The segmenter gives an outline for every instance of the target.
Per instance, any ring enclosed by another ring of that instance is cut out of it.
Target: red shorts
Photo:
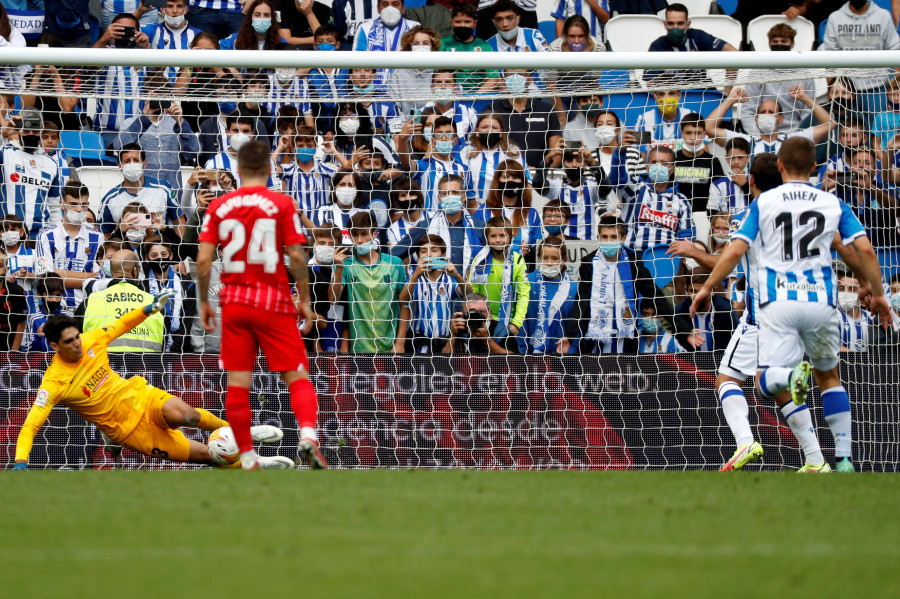
[[[267,312],[261,309],[241,304],[225,304],[221,310],[222,328],[219,367],[231,371],[250,371],[254,369],[258,352],[261,348],[268,361],[269,369],[274,372],[291,371],[308,371],[308,361],[304,345],[298,329],[298,320],[296,315]]]

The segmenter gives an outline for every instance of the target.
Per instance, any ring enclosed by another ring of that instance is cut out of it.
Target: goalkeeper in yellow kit
[[[40,388],[17,439],[14,469],[25,469],[34,439],[55,405],[64,404],[97,427],[114,442],[148,456],[182,462],[213,463],[205,444],[188,439],[177,427],[186,426],[212,431],[229,424],[206,410],[193,408],[180,399],[150,385],[140,375],[125,379],[111,369],[107,351],[110,343],[161,310],[174,293],[170,289],[154,297],[152,304],[127,313],[109,326],[82,334],[74,318],[64,315],[51,315],[43,329],[50,346],[56,353],[43,378]],[[263,425],[252,428],[254,440],[274,443],[284,436],[277,427]],[[263,468],[288,468],[294,465],[290,459],[279,456],[259,458]]]

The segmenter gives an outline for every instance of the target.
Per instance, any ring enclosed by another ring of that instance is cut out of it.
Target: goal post
[[[59,129],[58,141],[42,141],[66,178],[86,185],[98,230],[141,254],[141,277],[178,286],[179,300],[169,317],[165,352],[116,355],[111,362],[120,374],[138,375],[194,405],[222,414],[228,377],[217,366],[217,339],[197,327],[194,251],[205,202],[240,182],[231,145],[240,135],[264,139],[274,148],[271,188],[292,196],[310,242],[317,331],[308,340],[311,376],[320,398],[319,433],[326,459],[335,467],[661,469],[717,469],[735,449],[713,388],[718,364],[744,306],[740,271],[719,294],[727,316],[692,322],[683,304],[710,271],[693,252],[720,252],[732,219],[751,201],[745,165],[790,135],[801,134],[816,142],[819,165],[810,182],[836,192],[858,211],[877,249],[886,287],[899,272],[900,114],[889,107],[898,52],[733,52],[701,53],[180,51],[127,49],[5,48],[0,131],[7,149],[27,145],[19,119],[40,107],[45,130]],[[879,333],[865,312],[847,304],[842,322],[841,376],[853,405],[855,461],[865,470],[896,471],[900,420],[896,332]],[[168,468],[158,460],[106,448],[96,430],[65,408],[56,408],[35,443],[34,468]],[[0,463],[11,464],[17,435],[50,357],[39,349],[39,333],[24,331],[21,350],[0,354]],[[366,211],[372,215],[377,252],[403,263],[375,284],[392,286],[387,296],[348,277],[347,295],[332,304],[327,293],[334,253],[313,246],[353,246],[352,216]],[[284,440],[260,450],[298,458],[298,432],[285,387],[260,358],[250,397],[256,420],[284,428]],[[758,396],[745,382],[754,433],[765,447],[763,470],[800,466],[801,455],[777,408]],[[74,268],[65,256],[43,256],[37,235],[69,210],[50,192],[46,212],[18,210],[14,199],[3,208],[28,221],[32,260],[10,255],[39,279]],[[615,297],[605,295],[611,270],[595,275],[602,256],[599,221],[619,217],[625,226],[623,241],[639,275]],[[670,148],[672,197],[659,188],[659,205],[643,204],[652,149]],[[493,273],[486,222],[501,216],[511,222],[507,242],[520,258],[497,262]],[[461,280],[418,267],[421,247],[436,237]],[[454,330],[454,314],[482,308],[489,343],[479,344],[470,319]],[[826,457],[833,460],[833,444],[815,391],[809,400]],[[154,221],[138,240],[124,207],[137,201]],[[542,241],[562,237],[564,276],[557,280]],[[458,183],[465,226],[441,206]],[[154,244],[167,248],[173,258],[158,272],[146,254]],[[42,308],[34,279],[22,279],[32,315]],[[104,280],[104,250],[80,268]],[[16,171],[0,165],[7,190],[22,185]],[[92,288],[87,285],[63,301],[73,311]],[[122,162],[142,165],[136,181],[126,178]],[[467,286],[490,301],[463,300]],[[344,205],[340,188],[357,190]]]

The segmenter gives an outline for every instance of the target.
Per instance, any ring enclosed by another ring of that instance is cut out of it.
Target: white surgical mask
[[[685,267],[690,270],[692,270],[696,269],[700,267],[700,265],[695,259],[691,258],[685,258]]]
[[[511,30],[507,32],[499,32],[500,36],[507,42],[511,42],[517,38],[519,31],[518,27],[516,27]]]
[[[726,244],[729,240],[729,235],[725,234],[721,234],[715,235],[714,233],[713,238],[717,244],[722,245]]]
[[[411,51],[416,52],[431,52],[432,49],[431,46],[419,45],[415,45],[411,46]]]
[[[146,229],[141,228],[137,229],[130,229],[125,232],[125,236],[127,240],[133,243],[138,243],[142,242],[145,236]]]
[[[122,166],[123,177],[130,182],[138,182],[143,175],[143,166],[139,163],[129,163]]]
[[[599,142],[603,145],[612,145],[617,139],[617,131],[615,126],[600,126],[596,128],[596,135]]]
[[[399,9],[392,6],[388,6],[381,10],[380,15],[381,19],[386,26],[393,29],[397,24],[399,24],[403,16]]]
[[[342,132],[348,135],[352,136],[358,131],[360,126],[360,122],[358,118],[354,118],[350,119],[340,119],[338,125]]]
[[[5,246],[12,246],[20,243],[21,238],[18,231],[10,230],[12,231],[4,231],[2,234],[2,241]]]
[[[757,126],[761,134],[766,135],[772,134],[777,128],[776,116],[771,114],[762,114],[757,116]]]
[[[67,209],[65,213],[66,220],[70,223],[76,225],[80,225],[84,222],[87,215],[87,211],[76,211]]]
[[[356,197],[357,191],[355,187],[339,187],[335,189],[335,195],[338,203],[344,206],[348,206],[352,204]]]
[[[174,30],[181,28],[185,21],[185,16],[181,15],[172,17],[165,14],[164,20],[167,27]]]
[[[546,277],[552,279],[559,277],[561,270],[561,265],[548,265],[542,264],[539,268],[541,274]]]
[[[841,309],[846,312],[852,311],[859,303],[858,296],[855,292],[838,292],[838,304]]]
[[[334,250],[334,246],[316,245],[314,248],[314,255],[318,264],[323,265],[329,265],[333,263]]]
[[[246,143],[251,140],[250,136],[244,133],[237,133],[229,135],[229,142],[232,148],[237,152]]]
[[[704,141],[700,140],[699,142],[692,144],[685,142],[683,144],[684,149],[690,152],[695,153],[699,152],[705,145]]]
[[[276,76],[280,81],[285,82],[292,80],[296,74],[296,70],[289,68],[283,69],[275,69]]]

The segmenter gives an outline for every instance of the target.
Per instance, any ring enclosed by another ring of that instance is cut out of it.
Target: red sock
[[[303,378],[295,381],[289,386],[291,405],[300,427],[311,427],[315,428],[317,419],[317,396],[314,387],[308,379]]]
[[[249,389],[237,386],[228,386],[225,405],[227,418],[232,428],[240,453],[253,450],[252,440],[250,430],[252,416],[249,401]]]

